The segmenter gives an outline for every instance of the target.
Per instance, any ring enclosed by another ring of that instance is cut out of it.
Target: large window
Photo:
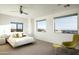
[[[77,14],[74,14],[65,16],[57,17],[53,18],[55,19],[54,22],[54,28],[55,32],[60,32],[64,33],[77,34],[78,33],[77,24]]]
[[[23,23],[15,22],[11,22],[11,32],[23,32]]]
[[[44,19],[42,20],[40,20],[36,21],[36,25],[38,33],[39,32],[45,32],[46,30],[46,20]]]

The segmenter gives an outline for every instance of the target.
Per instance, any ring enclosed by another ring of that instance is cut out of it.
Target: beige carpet
[[[21,54],[32,55],[36,55],[40,54],[38,55],[44,54],[42,55],[46,54],[52,54],[52,45],[51,43],[46,42],[38,40],[37,39],[35,43],[22,46],[16,48],[12,48],[8,43],[4,45],[0,45],[0,54],[6,54],[10,55],[8,54],[13,55],[11,54],[15,55],[14,54],[16,55]],[[51,53],[50,53],[50,52],[51,52]]]
[[[20,47],[14,48],[11,47],[8,43],[4,45],[0,45],[0,55],[75,55],[79,54],[79,50],[71,49],[61,47],[63,48],[57,48],[57,49],[51,46],[53,45],[50,43],[38,40],[36,40],[36,42],[32,44],[25,45]]]

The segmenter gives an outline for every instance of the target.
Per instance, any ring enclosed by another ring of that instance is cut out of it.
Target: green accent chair
[[[73,37],[73,41],[69,42],[63,42],[63,45],[68,48],[75,48],[77,45],[79,41],[79,35],[78,34],[74,34]]]

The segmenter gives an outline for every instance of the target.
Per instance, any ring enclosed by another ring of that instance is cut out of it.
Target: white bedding
[[[26,44],[31,43],[35,41],[33,38],[34,37],[25,36],[27,37],[18,38],[14,38],[10,37],[7,41],[12,47],[16,47]]]

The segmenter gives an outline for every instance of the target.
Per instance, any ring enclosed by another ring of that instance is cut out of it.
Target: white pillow
[[[20,38],[23,37],[23,32],[12,32],[11,36],[14,38]],[[18,36],[19,37],[17,37],[17,36]]]
[[[20,33],[21,32],[18,33],[20,38],[23,37],[23,33],[22,32]]]

